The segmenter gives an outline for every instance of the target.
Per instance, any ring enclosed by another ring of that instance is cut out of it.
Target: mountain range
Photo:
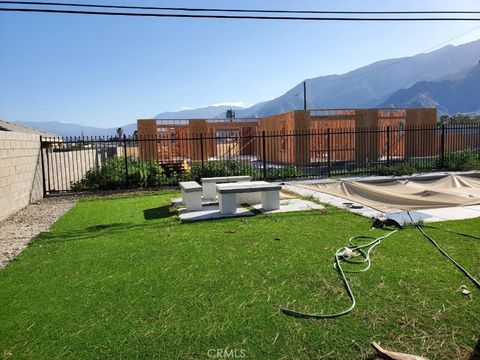
[[[480,111],[480,63],[471,68],[465,73],[457,74],[458,76],[453,78],[435,82],[431,81],[424,81],[418,82],[406,89],[402,89],[397,91],[388,98],[381,106],[388,107],[437,107],[439,114],[471,113]]]
[[[28,121],[24,121],[22,122],[18,121],[19,124],[29,127],[38,129],[61,136],[67,137],[72,136],[111,136],[116,134],[118,128],[105,128],[86,126],[78,124],[55,121],[44,122]],[[131,123],[121,127],[126,135],[131,135],[137,128],[137,123]]]
[[[480,40],[467,43],[457,46],[449,45],[432,52],[419,54],[414,56],[395,59],[382,60],[341,75],[329,75],[306,80],[307,94],[307,108],[356,108],[377,107],[383,104],[398,90],[409,88],[418,82],[427,81],[437,81],[457,77],[459,73],[466,71],[480,61]],[[284,94],[272,100],[260,103],[242,111],[237,111],[237,117],[265,116],[303,108],[303,81]]]
[[[64,122],[55,121],[47,122],[25,121],[16,123],[33,128],[40,129],[61,136],[111,136],[116,134],[118,127],[112,128],[106,128],[94,127]],[[164,112],[156,115],[154,118],[159,119],[183,119],[224,117],[227,110],[230,109],[238,110],[243,108],[238,106],[222,105],[213,105],[201,108],[184,110],[177,112]],[[137,127],[136,122],[122,126],[121,127],[125,135],[132,135]]]
[[[456,46],[448,45],[437,50],[408,57],[379,61],[344,74],[323,76],[305,80],[307,89],[307,108],[356,108],[379,107],[438,107],[439,113],[480,112],[480,39],[475,41]],[[234,108],[237,117],[251,117],[266,116],[303,108],[303,81],[282,95],[269,101],[264,101],[245,109],[225,104],[158,114],[153,118],[162,119],[211,118],[224,116],[228,108]],[[55,133],[64,136],[83,135],[87,136],[115,134],[116,128],[105,129],[60,122],[23,122],[24,125]],[[126,134],[132,134],[136,127],[135,123],[122,126]]]
[[[222,104],[220,105],[213,105],[199,108],[195,109],[188,109],[182,110],[175,112],[164,112],[156,115],[154,118],[159,119],[201,119],[206,118],[225,117],[225,114],[228,109],[232,109],[236,111],[244,109],[242,107],[226,104]]]

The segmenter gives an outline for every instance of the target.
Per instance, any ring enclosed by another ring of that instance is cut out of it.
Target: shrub
[[[385,166],[386,165],[379,166],[375,172],[376,174],[385,176],[389,175],[400,176],[406,175],[410,175],[418,171],[414,164],[410,163],[402,163],[400,164]]]
[[[263,176],[261,170],[251,165],[250,162],[244,162],[236,160],[228,160],[224,161],[205,161],[202,167],[202,162],[196,162],[192,164],[188,173],[184,175],[184,178],[191,180],[198,181],[203,177],[218,177],[225,176],[248,175],[252,176],[253,179],[259,179]]]
[[[301,178],[306,177],[306,176],[305,172],[295,166],[291,165],[287,165],[285,166],[276,168],[272,168],[268,169],[267,173],[267,177],[270,179],[288,179]]]
[[[477,155],[468,150],[457,152],[449,152],[445,154],[444,163],[444,168],[451,171],[465,171],[472,170],[480,168],[480,162]]]
[[[96,190],[118,189],[125,183],[124,178],[124,162],[117,158],[110,158],[100,167],[96,167],[91,169],[86,172],[83,178],[80,181],[71,183],[71,189],[75,191]]]
[[[399,164],[387,166],[383,165],[378,167],[375,171],[376,174],[381,175],[394,175],[398,176],[405,175],[409,175],[419,171],[419,170],[426,171],[428,170],[443,169],[451,171],[464,171],[480,169],[480,160],[476,154],[468,150],[453,152],[449,152],[445,154],[444,163],[442,167],[441,159],[422,160],[417,163],[411,161]]]
[[[128,183],[130,187],[140,187],[145,188],[158,187],[169,183],[168,178],[164,173],[164,169],[153,160],[142,162],[133,162],[133,161],[129,164],[128,171],[129,169]]]
[[[202,167],[202,162],[196,162],[188,166],[183,166],[181,170],[172,172],[167,174],[164,168],[153,160],[145,161],[137,161],[127,158],[128,177],[126,177],[125,168],[125,159],[113,157],[106,160],[101,166],[93,168],[87,171],[82,179],[76,182],[71,182],[71,190],[76,191],[82,191],[113,190],[129,188],[152,188],[177,184],[181,181],[193,180],[198,182],[203,177],[214,177],[244,175],[250,175],[255,180],[263,179],[263,170],[253,165],[249,162],[235,160],[217,161],[205,161]],[[269,168],[267,172],[267,177],[272,180],[277,180],[284,179],[305,177],[305,173],[296,167],[291,165],[287,165],[276,168]]]
[[[252,179],[257,180],[263,179],[263,170],[260,168],[252,165],[249,161],[247,162],[235,160],[228,160],[226,161],[212,161],[204,162],[203,167],[200,162],[193,163],[188,174],[185,174],[184,178],[190,180],[199,181],[203,177],[218,177],[225,176],[248,175],[252,176]],[[287,165],[282,167],[272,168],[268,168],[267,173],[268,179],[284,179],[305,177],[305,173],[293,165]]]
[[[143,162],[127,159],[128,178],[126,177],[125,168],[125,158],[108,158],[102,166],[93,168],[87,171],[82,179],[76,182],[72,182],[71,187],[73,191],[115,190],[125,188],[127,185],[131,188],[142,188],[157,187],[172,183],[172,178],[167,177],[164,172],[163,168],[154,161],[147,161]]]

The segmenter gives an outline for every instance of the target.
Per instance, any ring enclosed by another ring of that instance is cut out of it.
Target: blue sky
[[[274,21],[131,18],[95,16],[0,13],[0,118],[13,121],[62,121],[102,127],[112,127],[134,122],[138,118],[149,118],[162,111],[175,111],[185,107],[194,108],[218,103],[241,102],[249,105],[278,96],[304,79],[329,74],[346,72],[380,59],[407,56],[422,52],[476,26],[480,26],[480,22],[402,23],[353,23],[339,22],[317,23]],[[339,10],[480,10],[478,0],[436,1],[403,1],[359,0],[345,1],[299,0],[219,0],[215,1],[147,0],[93,0],[89,2],[168,6],[186,6]],[[479,28],[448,43],[459,44],[480,38]]]

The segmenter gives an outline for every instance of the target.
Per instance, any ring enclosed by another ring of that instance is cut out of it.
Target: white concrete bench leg
[[[205,200],[214,200],[216,197],[216,183],[212,182],[208,182],[210,183],[204,183],[202,184],[203,190],[203,196]]]
[[[262,194],[262,207],[263,209],[268,211],[272,210],[276,210],[280,208],[280,195],[278,190],[274,191],[263,191]]]
[[[201,210],[202,208],[202,204],[201,193],[200,191],[190,192],[186,192],[182,191],[182,198],[188,212],[189,211],[194,211]]]
[[[236,207],[237,209],[236,202],[236,194],[219,194],[219,209],[222,214],[232,214],[236,213]]]

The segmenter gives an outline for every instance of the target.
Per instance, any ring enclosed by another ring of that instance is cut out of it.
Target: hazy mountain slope
[[[46,131],[51,132],[60,136],[112,136],[116,135],[117,128],[104,128],[85,126],[71,123],[57,122],[56,121],[50,122],[35,122],[31,121],[29,122],[17,122],[20,124],[30,127]],[[131,135],[136,129],[136,123],[132,124],[121,126],[126,135]]]
[[[307,80],[307,104],[309,108],[372,107],[384,102],[392,93],[400,89],[409,87],[419,81],[433,81],[451,76],[477,63],[480,56],[480,40],[456,46],[449,45],[435,51],[409,57],[379,61],[342,75],[332,75],[319,77]],[[237,116],[257,116],[268,115],[303,108],[303,85],[300,83],[280,97],[255,105],[250,108],[237,112]]]
[[[400,107],[437,107],[439,112],[451,114],[460,112],[465,113],[480,111],[480,64],[477,64],[467,72],[462,71],[459,75],[449,80],[437,81],[439,82],[425,81],[419,82],[408,88],[399,90],[390,96],[381,106],[389,107],[393,106]]]
[[[196,119],[209,118],[224,117],[227,110],[231,108],[236,111],[243,109],[238,106],[224,105],[215,105],[194,109],[188,109],[175,112],[164,112],[157,115],[153,118],[160,119]]]
[[[17,122],[33,128],[35,128],[54,133],[61,136],[115,136],[117,128],[105,128],[86,126],[72,123],[56,122],[37,122],[31,121],[29,122]],[[220,105],[218,106],[211,106],[195,109],[184,110],[177,112],[166,112],[158,114],[155,118],[160,119],[196,119],[205,118],[224,117],[227,109],[231,108],[235,110],[242,109],[240,106]],[[131,135],[137,129],[136,122],[122,126],[121,127],[126,135]]]

